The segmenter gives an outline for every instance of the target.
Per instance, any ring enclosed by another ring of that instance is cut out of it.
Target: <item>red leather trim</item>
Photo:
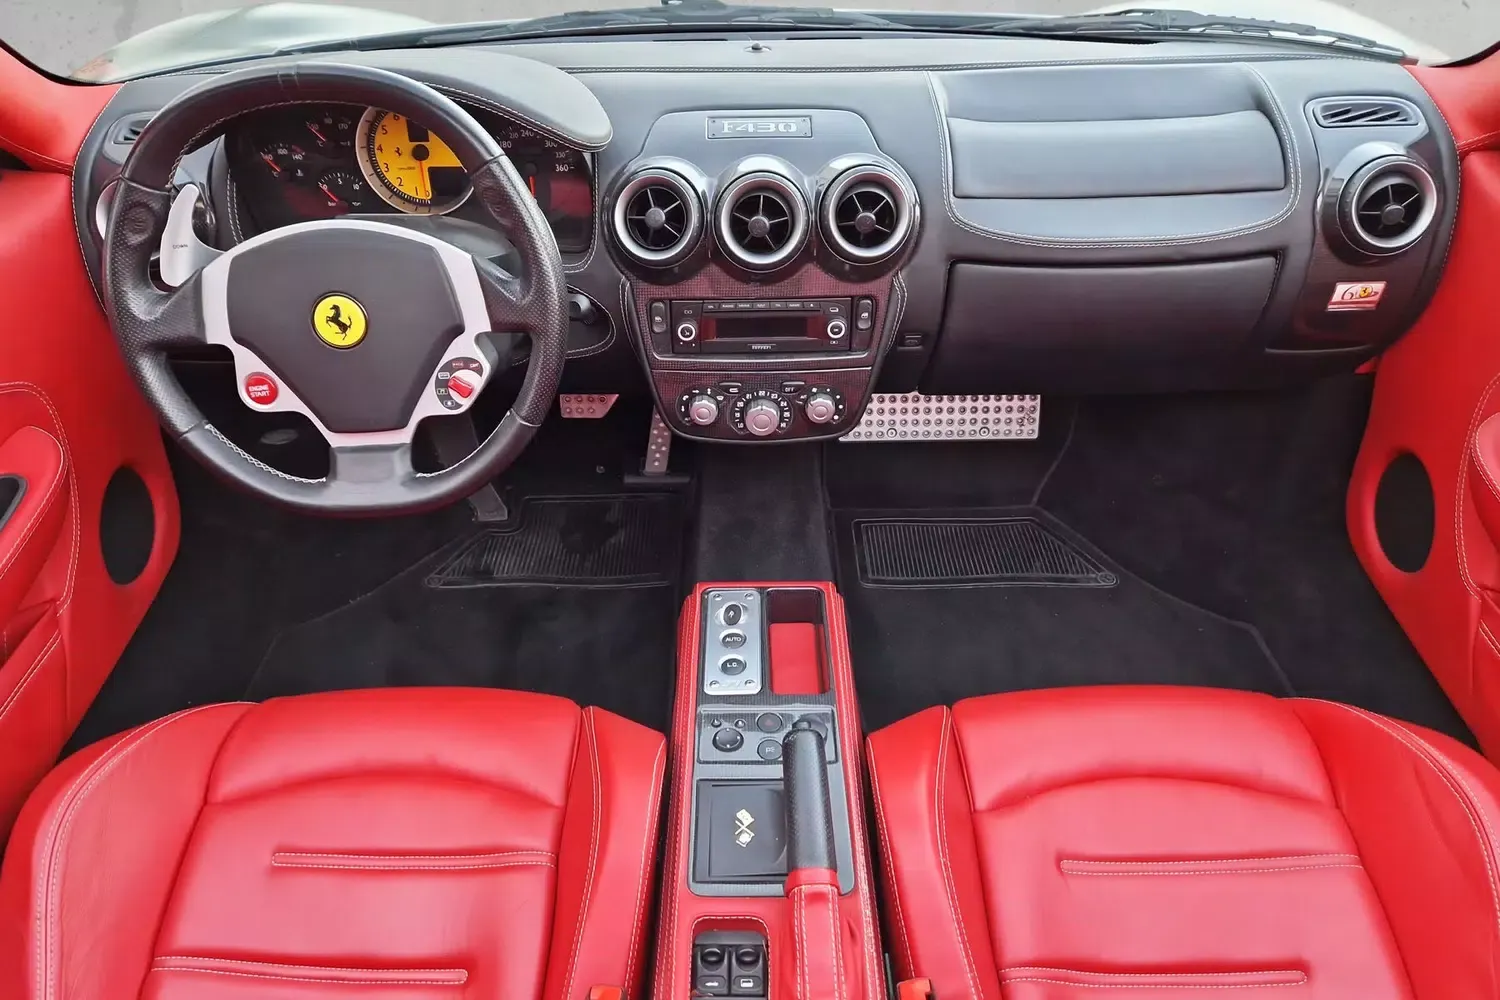
[[[1500,148],[1500,58],[1492,55],[1485,59],[1465,66],[1409,66],[1409,71],[1427,91],[1442,112],[1457,142],[1460,155],[1480,150]]]
[[[769,662],[771,689],[775,695],[823,694],[828,689],[822,661],[822,637],[819,627],[813,623],[787,622],[769,624]]]
[[[0,995],[17,1000],[59,1000],[62,996],[176,998],[349,996],[357,987],[382,986],[411,997],[453,996],[459,986],[476,996],[540,996],[580,1000],[601,982],[621,983],[632,972],[645,920],[640,908],[654,839],[664,739],[631,722],[547,696],[489,690],[380,689],[283,699],[256,706],[220,705],[181,713],[74,755],[43,782],[21,816],[0,876]]]
[[[837,885],[837,873],[833,869],[819,868],[802,868],[790,872],[784,881],[784,891],[789,894],[792,890],[808,885]]]
[[[1477,429],[1469,449],[1470,466],[1467,477],[1471,499],[1479,517],[1492,542],[1500,543],[1500,413],[1481,422]]]
[[[0,530],[0,621],[8,621],[20,605],[56,544],[68,507],[69,494],[66,458],[56,437],[39,427],[27,426],[17,430],[0,445],[0,476],[17,475],[25,481],[25,491],[9,519]]]
[[[839,896],[835,878],[824,882],[805,880],[794,886],[788,885],[787,904],[790,909],[794,939],[794,961],[789,963],[783,958],[779,973],[791,994],[799,1000],[846,1000],[849,994],[845,978],[844,934],[839,931]]]
[[[50,605],[60,636],[56,648],[28,683],[22,698],[35,699],[38,684],[48,691],[46,708],[27,724],[27,739],[13,743],[0,723],[0,759],[37,777],[51,765],[151,603],[175,554],[179,535],[179,512],[159,428],[122,363],[116,343],[85,273],[74,227],[70,178],[47,172],[8,171],[0,185],[0,273],[0,315],[12,318],[0,335],[0,442],[18,434],[19,462],[35,465],[38,490],[24,503],[17,526],[47,494],[53,452],[44,437],[50,436],[61,454],[53,509],[41,510],[34,534],[0,579],[0,604],[32,610]],[[122,465],[135,469],[149,488],[155,509],[155,547],[140,578],[122,587],[110,578],[101,555],[98,529],[107,484]],[[12,91],[3,82],[16,65],[12,57],[0,53],[0,89],[7,97],[0,111],[0,131],[37,96],[28,84]],[[0,835],[20,804],[26,789],[0,783]],[[5,646],[21,639],[14,622],[0,613]],[[37,541],[50,532],[56,543],[38,550]],[[53,111],[33,109],[42,121]]]
[[[18,157],[34,170],[71,173],[77,153],[91,126],[117,91],[118,86],[57,83],[40,74],[6,51],[0,49],[0,92],[7,98],[0,105],[0,147]]]
[[[687,1000],[691,995],[691,945],[696,934],[709,930],[755,929],[767,936],[771,1000],[793,1000],[794,983],[787,978],[793,971],[787,957],[795,951],[794,909],[784,897],[699,897],[688,889],[693,724],[696,709],[699,621],[703,590],[727,586],[811,587],[823,591],[826,612],[830,678],[835,694],[854,850],[855,890],[828,903],[840,942],[842,987],[844,1000],[883,1000],[885,993],[865,825],[858,708],[856,703],[843,604],[831,582],[701,583],[685,602],[679,625],[678,672],[671,741],[670,817],[658,927],[654,1000]]]
[[[985,997],[1035,1000],[1082,997],[1113,989],[1162,998],[1188,990],[1297,988],[1298,997],[1493,997],[1500,989],[1500,774],[1473,751],[1438,734],[1342,705],[1205,689],[1116,687],[1043,690],[981,698],[922,713],[870,736],[872,770],[891,848],[887,858],[906,937],[903,978],[927,977],[938,1000]],[[1277,914],[1274,920],[1246,920],[1247,913]],[[955,840],[974,850],[953,852]]]

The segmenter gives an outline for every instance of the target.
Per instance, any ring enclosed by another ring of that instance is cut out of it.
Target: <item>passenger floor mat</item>
[[[1050,525],[1034,514],[988,518],[875,518],[854,520],[852,526],[857,552],[860,584],[872,587],[968,587],[1019,585],[1087,587],[1113,587],[1119,579],[1057,526]]]

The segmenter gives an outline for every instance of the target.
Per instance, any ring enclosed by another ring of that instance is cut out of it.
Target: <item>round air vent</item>
[[[806,203],[800,191],[787,178],[771,173],[753,173],[732,181],[719,196],[716,218],[716,234],[721,247],[733,261],[751,270],[766,271],[782,266],[796,256],[805,244],[808,231]]]
[[[1397,156],[1376,160],[1357,171],[1344,187],[1339,200],[1338,222],[1341,233],[1352,246],[1366,254],[1386,256],[1402,252],[1417,242],[1430,227],[1436,216],[1438,201],[1435,184],[1431,175],[1422,165],[1406,157]]]
[[[835,253],[850,263],[871,264],[888,258],[901,250],[909,237],[913,223],[912,202],[905,184],[891,172],[882,167],[869,165],[853,168],[838,176],[825,192],[821,205],[820,223],[824,239]]]
[[[697,193],[684,178],[668,170],[652,168],[636,174],[625,184],[616,198],[613,211],[613,232],[619,247],[635,261],[653,267],[666,267],[677,263],[690,254],[697,244],[702,232],[702,213]]]

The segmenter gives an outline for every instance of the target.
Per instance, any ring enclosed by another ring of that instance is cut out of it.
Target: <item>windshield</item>
[[[604,7],[660,7],[637,0],[613,0],[591,4],[586,0],[356,0],[358,6],[341,2],[275,2],[246,5],[228,0],[0,0],[0,40],[50,73],[91,80],[121,79],[208,61],[242,58],[288,47],[370,35],[418,30],[426,26],[516,20]],[[1295,22],[1375,40],[1425,62],[1440,62],[1473,54],[1500,40],[1500,0],[1190,0],[1154,6],[1192,9],[1202,13]],[[1003,17],[1018,14],[1067,15],[1150,5],[1138,2],[1103,6],[1093,0],[1004,0],[849,0],[840,10],[949,12]]]

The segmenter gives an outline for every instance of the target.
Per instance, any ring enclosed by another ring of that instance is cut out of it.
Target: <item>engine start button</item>
[[[265,406],[272,404],[279,397],[279,387],[275,380],[267,374],[262,372],[255,372],[246,376],[244,383],[245,394],[250,401],[258,405]]]

